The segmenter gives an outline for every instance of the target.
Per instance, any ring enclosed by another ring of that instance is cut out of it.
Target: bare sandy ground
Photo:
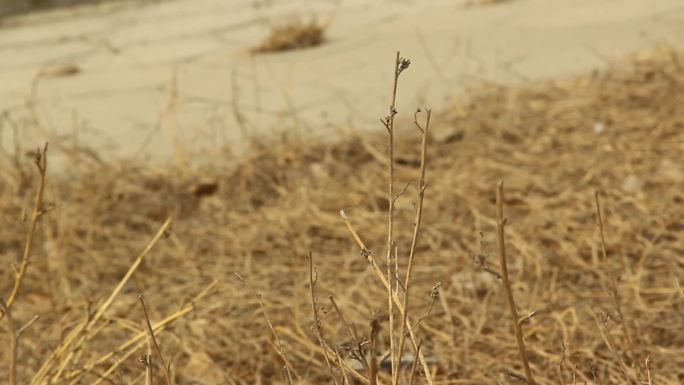
[[[116,156],[156,160],[173,156],[180,160],[199,150],[209,154],[227,147],[239,150],[246,134],[267,135],[275,130],[290,129],[306,135],[330,136],[340,128],[380,129],[378,118],[386,114],[394,51],[399,50],[414,63],[403,79],[398,111],[409,115],[417,106],[428,105],[438,110],[450,107],[454,97],[482,83],[518,83],[573,74],[610,65],[613,61],[634,52],[681,45],[684,35],[684,3],[678,0],[516,0],[490,5],[444,0],[318,1],[179,0],[164,2],[125,2],[38,13],[7,20],[0,27],[0,110],[5,112],[2,136],[4,148],[12,148],[15,131],[22,146],[31,147],[46,139],[65,151],[77,142],[95,147],[103,160]],[[326,43],[316,48],[286,53],[253,56],[246,52],[268,33],[269,25],[293,17],[313,17],[329,22]]]

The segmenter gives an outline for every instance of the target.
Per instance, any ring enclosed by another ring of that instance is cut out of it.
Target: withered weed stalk
[[[138,296],[143,312],[144,316],[145,326],[147,330],[148,336],[148,345],[150,341],[158,358],[161,364],[162,372],[167,385],[172,385],[172,382],[168,367],[162,353],[159,345],[156,339],[154,334],[154,330],[151,324],[148,312],[145,303],[143,294],[141,292]],[[149,360],[145,360],[146,372],[151,366],[151,362]]]
[[[18,269],[13,264],[14,278],[14,282],[11,291],[6,300],[0,299],[0,321],[5,318],[6,329],[10,339],[9,350],[8,381],[10,385],[17,385],[17,364],[18,358],[19,340],[24,331],[26,330],[37,320],[38,316],[36,315],[27,323],[24,326],[18,327],[12,315],[12,307],[20,291],[29,266],[31,262],[31,257],[36,229],[39,220],[50,208],[43,203],[43,196],[45,187],[47,168],[47,155],[48,145],[46,142],[42,149],[38,148],[36,152],[34,161],[39,173],[38,180],[38,185],[35,196],[33,209],[21,259]]]
[[[426,179],[427,155],[431,110],[426,110],[427,116],[424,125],[418,123],[419,108],[414,115],[414,124],[421,134],[420,177],[418,187],[418,200],[405,280],[401,280],[398,269],[398,249],[394,236],[396,202],[407,190],[408,184],[399,191],[395,193],[395,118],[398,112],[396,108],[397,93],[400,75],[410,66],[410,60],[401,57],[397,51],[393,68],[393,81],[389,114],[380,120],[387,132],[388,200],[388,224],[386,248],[386,269],[384,274],[373,256],[373,252],[368,249],[342,209],[340,213],[352,237],[387,291],[389,344],[389,351],[391,383],[395,385],[399,383],[402,369],[401,364],[406,337],[409,337],[416,359],[420,364],[427,384],[433,384],[430,367],[421,350],[416,335],[415,328],[420,321],[412,323],[408,313],[409,296],[414,259],[421,229],[424,194],[427,188]],[[371,366],[369,373],[371,383],[376,382],[377,371]],[[372,332],[379,333],[378,319],[374,319]],[[395,312],[399,317],[399,325],[395,321]],[[371,364],[377,357],[370,356]],[[371,350],[375,349],[372,341]],[[399,332],[395,333],[398,326]]]
[[[503,181],[499,181],[496,194],[497,216],[496,220],[498,252],[501,266],[501,276],[506,293],[515,336],[520,358],[525,374],[524,381],[530,385],[535,385],[536,383],[532,373],[527,355],[522,329],[522,325],[525,319],[519,317],[509,277],[505,241],[505,231],[506,219],[503,215],[503,205],[504,195]]]
[[[613,278],[612,279],[604,278],[604,284],[610,298],[612,307],[616,314],[617,322],[619,323],[628,353],[628,359],[631,365],[627,364],[622,356],[618,351],[617,347],[610,334],[608,327],[613,318],[610,313],[600,313],[598,317],[598,325],[601,330],[602,336],[606,345],[613,355],[616,361],[620,363],[625,380],[632,383],[639,383],[641,377],[643,381],[649,381],[650,375],[648,368],[643,366],[629,327],[627,323],[626,315],[623,313],[621,299],[618,284],[619,279]],[[605,234],[604,216],[602,212],[600,200],[601,194],[599,190],[595,190],[596,220],[600,236],[600,244],[604,263],[608,263],[608,258]]]

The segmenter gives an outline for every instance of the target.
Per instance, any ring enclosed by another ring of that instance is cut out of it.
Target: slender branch
[[[394,188],[394,118],[396,114],[395,107],[399,73],[400,57],[400,52],[397,50],[394,66],[394,74],[392,100],[390,106],[390,113],[386,119],[387,123],[386,127],[388,132],[389,183],[388,194],[388,225],[387,242],[386,246],[387,250],[386,258],[387,268],[387,280],[392,283],[392,252],[394,244],[394,209],[395,205]],[[397,369],[397,359],[395,350],[394,333],[394,308],[392,298],[392,284],[388,288],[389,337],[390,339],[390,353],[391,369],[393,374]],[[376,381],[371,377],[372,382]],[[373,356],[370,360],[374,360]]]
[[[631,356],[631,360],[641,373],[643,374],[644,370],[635,349],[635,345],[623,314],[621,306],[621,302],[616,282],[612,283],[609,283],[608,288],[614,303],[615,308],[618,313],[620,320],[620,324]],[[596,189],[595,194],[597,220],[600,232],[602,253],[604,260],[607,260],[607,250],[604,232],[604,226],[603,217],[600,204],[600,191]]]
[[[506,253],[504,238],[504,228],[506,221],[503,216],[503,181],[499,181],[497,189],[496,204],[497,202],[497,231],[498,249],[500,260],[502,273],[502,277],[506,292],[516,339],[521,360],[525,371],[526,381],[528,385],[535,385],[536,382],[531,371],[527,356],[523,337],[521,324],[511,287],[509,277],[507,266]]]
[[[145,317],[145,321],[151,341],[155,351],[160,361],[162,367],[162,371],[164,375],[167,385],[173,385],[171,380],[168,368],[164,359],[157,341],[155,337],[153,329],[150,321],[149,316],[144,300],[143,294],[141,292],[138,296]]]
[[[144,361],[145,369],[145,385],[153,385],[153,375],[152,352],[152,333],[147,333],[147,352],[145,356],[145,363]]]
[[[17,330],[14,320],[11,315],[11,308],[17,297],[29,266],[35,233],[38,221],[48,210],[43,203],[43,198],[47,167],[47,153],[48,146],[47,142],[42,149],[39,148],[36,153],[35,162],[39,172],[39,182],[35,197],[33,210],[19,269],[15,274],[15,281],[9,296],[5,302],[0,297],[0,320],[6,316],[7,331],[10,336],[10,342],[9,385],[16,385],[18,347],[19,339],[22,333],[36,321],[37,317],[35,317],[24,326]]]
[[[410,377],[409,385],[413,385],[414,384],[417,371],[418,362],[419,362],[418,354],[416,354],[412,365]],[[416,350],[417,353],[421,353],[421,349],[422,341],[419,341]]]
[[[10,338],[9,350],[10,354],[9,367],[9,385],[17,385],[17,373],[18,351],[19,339],[25,330],[27,330],[38,318],[37,314],[28,322],[25,325],[18,329],[12,316],[10,309],[2,299],[0,299],[0,309],[5,314],[7,331]]]
[[[369,375],[370,385],[377,385],[378,361],[376,356],[377,340],[377,336],[379,332],[380,328],[380,320],[376,316],[371,322],[370,345],[370,360]]]
[[[314,321],[313,330],[319,344],[323,352],[325,361],[335,385],[338,385],[338,381],[333,370],[330,359],[328,355],[327,345],[324,339],[321,327],[321,323],[318,312],[318,308],[315,293],[315,286],[317,282],[317,273],[314,275],[313,254],[309,251],[309,284],[313,317]]]
[[[626,380],[630,383],[637,384],[640,382],[635,368],[634,373],[619,353],[609,331],[608,327],[611,317],[610,315],[598,314],[593,314],[602,338],[608,349],[613,355],[615,360],[620,364],[622,372]]]
[[[332,305],[338,317],[341,321],[343,325],[354,348],[353,351],[353,358],[357,359],[362,365],[364,369],[368,370],[368,363],[364,354],[361,343],[358,340],[353,330],[341,311],[334,298],[331,294],[328,298]]]
[[[394,180],[395,176],[394,167],[394,127],[395,117],[397,113],[396,106],[396,101],[399,75],[410,66],[410,61],[400,57],[400,52],[397,50],[394,65],[393,87],[389,111],[389,115],[385,117],[382,121],[388,132],[388,156],[389,160],[388,169],[389,177],[388,200],[389,204],[388,213],[387,254],[386,253],[387,273],[387,278],[388,282],[392,282],[393,273],[392,270],[392,252],[394,248],[394,209],[397,196],[395,196],[394,189]],[[390,346],[391,368],[393,373],[399,370],[398,362],[399,358],[397,355],[395,343],[393,290],[390,284],[388,288],[388,300]]]
[[[343,361],[340,354],[339,350],[337,346],[334,347],[335,359],[336,363],[342,368],[343,367],[342,363]],[[342,380],[342,385],[348,385],[351,383],[350,382],[346,374],[345,370],[341,370]]]
[[[34,205],[30,223],[19,269],[16,273],[14,285],[10,294],[5,303],[6,309],[10,309],[15,301],[23,282],[29,265],[34,240],[34,236],[38,221],[48,210],[43,203],[43,198],[47,167],[47,153],[48,145],[46,142],[43,148],[36,151],[35,162],[39,172],[39,182],[34,201]],[[0,320],[5,313],[4,310],[0,316]]]
[[[10,339],[9,350],[10,356],[8,373],[9,385],[17,385],[16,377],[17,373],[16,366],[17,366],[18,336],[15,323],[8,306],[0,298],[0,308],[5,316],[7,332]]]
[[[619,318],[619,322],[622,329],[629,352],[631,356],[630,359],[631,359],[636,371],[643,375],[644,370],[639,359],[639,356],[636,351],[635,344],[627,324],[626,318],[622,310],[621,300],[617,285],[617,282],[612,282],[608,288],[612,298],[614,306]]]
[[[604,260],[608,259],[607,258],[606,244],[604,230],[603,218],[601,210],[600,201],[600,191],[596,189],[595,194],[595,199],[597,215],[597,223],[599,227],[601,240],[601,249]]]
[[[415,252],[419,236],[422,219],[424,196],[427,185],[425,181],[426,177],[427,157],[427,149],[428,133],[431,115],[431,110],[427,110],[426,124],[424,128],[418,124],[417,119],[418,110],[416,113],[414,122],[421,132],[422,141],[421,146],[421,156],[419,189],[418,196],[419,198],[414,225],[414,229],[409,253],[409,257],[405,281],[404,279],[405,290],[403,304],[403,309],[408,309],[411,280]],[[408,311],[404,311],[400,327],[400,336],[398,349],[397,353],[398,357],[402,356],[406,338],[407,320]],[[394,375],[393,384],[398,384],[399,378],[398,370]]]

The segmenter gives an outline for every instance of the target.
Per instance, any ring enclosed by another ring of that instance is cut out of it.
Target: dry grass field
[[[140,293],[173,384],[506,384],[681,384],[684,380],[684,128],[684,62],[676,52],[661,52],[578,78],[537,83],[521,88],[486,87],[447,111],[434,111],[424,147],[412,111],[398,111],[395,128],[387,131],[379,121],[376,134],[351,133],[336,141],[323,142],[287,133],[272,140],[255,140],[246,155],[205,160],[190,170],[128,163],[97,163],[77,153],[67,170],[52,173],[48,147],[44,195],[33,211],[41,174],[21,143],[16,152],[2,155],[0,174],[0,291],[4,316],[0,336],[0,382],[13,384],[167,384],[166,372],[148,333]],[[497,181],[504,180],[501,204],[506,221],[497,221]],[[502,266],[497,224],[505,241],[507,264]],[[516,301],[517,323],[512,321],[508,293]],[[388,196],[390,164],[396,201]],[[393,163],[388,154],[388,132],[393,132]],[[410,280],[405,280],[410,253],[413,257]],[[425,133],[424,110],[415,117]],[[399,80],[398,98],[408,93]],[[392,217],[392,235],[388,238],[388,217]],[[415,360],[417,345],[424,360]]]

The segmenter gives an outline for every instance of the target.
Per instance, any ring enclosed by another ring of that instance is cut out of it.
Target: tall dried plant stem
[[[153,373],[152,356],[153,352],[152,347],[152,334],[148,332],[146,341],[147,347],[147,352],[145,358],[145,385],[153,385]],[[144,323],[143,321],[143,327],[147,330],[147,317]]]
[[[17,372],[16,368],[17,364],[18,348],[18,338],[15,323],[11,315],[10,309],[5,303],[0,300],[0,310],[2,310],[6,318],[7,332],[10,338],[9,350],[10,354],[10,358],[8,371],[8,375],[9,385],[16,385],[17,383],[16,378]]]
[[[43,198],[47,167],[47,153],[48,145],[46,142],[44,147],[36,151],[35,163],[39,171],[39,182],[35,197],[33,210],[19,269],[15,271],[15,280],[11,291],[6,301],[0,299],[0,320],[6,318],[7,331],[10,337],[9,351],[10,351],[9,373],[8,377],[10,385],[16,385],[16,380],[18,349],[19,339],[24,330],[30,326],[37,318],[36,316],[28,323],[24,327],[17,329],[15,322],[11,315],[11,308],[17,297],[29,266],[34,237],[38,221],[48,210],[43,203]]]
[[[416,355],[413,362],[410,375],[409,385],[414,385],[416,376],[419,359],[418,357],[421,351],[421,347],[422,341],[419,341],[418,345],[416,349],[417,354]]]
[[[378,361],[376,350],[377,350],[377,338],[380,328],[380,322],[378,318],[374,318],[371,322],[370,345],[370,350],[369,354],[370,358],[369,373],[369,377],[370,385],[377,385]]]
[[[47,154],[48,144],[45,143],[44,147],[36,151],[35,163],[39,172],[39,182],[34,201],[34,205],[32,213],[29,227],[20,265],[18,270],[15,275],[15,281],[11,292],[5,303],[7,309],[11,308],[16,299],[26,274],[30,261],[34,238],[35,233],[38,221],[48,210],[43,204],[43,198],[47,167]],[[4,316],[5,312],[3,310],[0,319]]]
[[[0,299],[0,310],[2,310],[5,315],[6,326],[8,334],[10,338],[9,350],[10,356],[8,374],[9,385],[17,385],[17,372],[18,352],[19,340],[24,331],[34,323],[38,318],[38,316],[34,316],[26,325],[18,329],[12,316],[10,309],[2,299]]]
[[[431,110],[428,109],[425,125],[422,128],[417,121],[418,110],[416,113],[416,118],[414,122],[417,127],[421,132],[422,139],[421,142],[421,152],[420,175],[418,198],[414,228],[409,254],[408,264],[404,283],[405,289],[403,304],[404,311],[402,317],[402,321],[400,325],[400,334],[397,354],[400,360],[403,353],[406,337],[408,313],[408,307],[414,258],[421,227],[424,197],[425,191],[427,187],[426,182],[427,151],[428,133],[431,115]],[[394,373],[393,381],[393,385],[397,385],[399,381],[399,369]]]
[[[138,297],[144,314],[145,320],[145,324],[147,328],[148,333],[148,337],[151,341],[155,351],[160,361],[162,368],[162,372],[164,375],[167,385],[172,385],[171,379],[168,366],[167,366],[162,354],[158,343],[155,337],[153,328],[150,321],[149,316],[145,303],[144,298],[142,293],[138,295]]]
[[[508,274],[506,251],[504,237],[504,229],[506,221],[503,215],[503,181],[499,181],[497,188],[496,202],[497,206],[497,231],[498,251],[500,259],[502,278],[506,292],[516,339],[521,361],[524,369],[527,382],[530,385],[535,385],[536,383],[529,364],[525,347],[520,319],[515,302]]]
[[[394,248],[394,208],[395,204],[394,187],[394,119],[396,112],[395,108],[399,74],[400,58],[400,52],[397,50],[394,66],[394,73],[392,97],[388,116],[384,122],[388,132],[389,183],[388,194],[388,218],[387,249],[386,259],[387,267],[387,279],[390,284],[388,288],[388,302],[389,324],[391,369],[393,374],[397,369],[398,356],[396,357],[394,331],[394,312],[392,287],[391,282],[393,281],[392,262],[392,251]]]
[[[615,308],[618,313],[620,319],[620,323],[631,357],[633,363],[640,373],[644,374],[644,369],[641,365],[641,363],[637,354],[634,342],[622,311],[621,302],[616,281],[609,284],[609,288],[614,304]],[[597,217],[597,224],[599,228],[601,249],[604,260],[607,260],[607,249],[605,237],[604,222],[600,202],[600,190],[595,190],[595,197]]]

